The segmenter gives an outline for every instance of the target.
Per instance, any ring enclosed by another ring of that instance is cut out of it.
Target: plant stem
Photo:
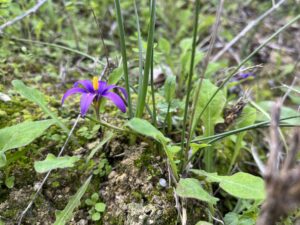
[[[132,118],[133,114],[132,113],[132,107],[130,91],[129,80],[128,72],[127,59],[126,49],[125,40],[125,33],[124,28],[122,15],[121,13],[120,0],[115,0],[115,2],[116,14],[120,39],[121,50],[122,56],[123,68],[125,83],[125,87],[128,94],[128,114],[129,118]]]
[[[90,120],[95,122],[103,126],[114,130],[119,132],[128,133],[134,133],[128,130],[123,129],[113,125],[101,120],[95,119],[89,116],[86,116],[86,118],[90,119]]]
[[[152,121],[153,119],[153,124],[156,128],[157,126],[157,118],[156,111],[155,96],[154,84],[153,75],[153,63],[154,65],[153,58],[153,52],[152,50],[151,69],[151,90],[152,98],[153,112]]]
[[[145,64],[144,73],[141,91],[138,96],[138,102],[137,106],[136,117],[141,118],[143,114],[144,109],[146,100],[146,97],[149,79],[149,75],[151,62],[153,47],[155,20],[156,0],[152,0],[151,3],[151,11],[150,22],[148,32],[147,46]]]
[[[188,157],[187,156],[188,153],[184,151],[185,136],[187,119],[189,104],[190,96],[190,92],[192,85],[192,81],[194,66],[194,62],[196,46],[196,42],[198,26],[198,22],[200,7],[200,1],[198,0],[196,0],[196,6],[194,18],[193,34],[193,38],[191,56],[191,61],[189,73],[188,77],[186,101],[185,102],[184,117],[182,126],[181,143],[181,148],[183,163],[182,165],[185,165],[185,161],[186,163]]]

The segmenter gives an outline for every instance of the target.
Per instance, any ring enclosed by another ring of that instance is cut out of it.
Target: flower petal
[[[102,96],[106,98],[111,100],[124,114],[126,111],[126,106],[121,97],[116,94],[112,92],[107,92],[102,95]]]
[[[114,88],[120,89],[120,90],[124,96],[127,101],[128,97],[126,90],[124,88],[114,85],[108,85],[103,92],[103,94],[104,94]]]
[[[105,81],[98,81],[98,87],[99,85],[98,92],[100,95],[106,90],[107,84]]]
[[[73,88],[72,88],[68,90],[67,91],[64,95],[62,99],[62,103],[60,104],[63,104],[66,98],[70,96],[71,95],[79,93],[86,93],[86,90],[82,89],[84,88],[75,87]]]
[[[86,93],[82,94],[80,105],[81,111],[81,116],[84,117],[88,110],[96,95],[97,94],[89,93]]]
[[[81,85],[88,91],[92,93],[96,91],[94,90],[92,82],[89,80],[81,80],[79,81],[78,81],[74,83],[74,87],[79,87],[77,86]]]

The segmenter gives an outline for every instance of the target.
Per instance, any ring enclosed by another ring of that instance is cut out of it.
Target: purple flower
[[[62,99],[62,104],[64,103],[65,99],[71,95],[76,94],[81,94],[80,109],[81,107],[81,115],[84,117],[87,112],[90,105],[94,102],[95,106],[99,108],[99,101],[100,101],[102,97],[106,98],[112,101],[123,113],[126,112],[126,106],[124,100],[117,94],[111,91],[114,89],[119,89],[122,93],[124,96],[126,100],[127,98],[127,94],[124,88],[114,85],[108,85],[106,82],[98,80],[95,76],[92,81],[88,80],[82,80],[75,82],[74,86],[65,93]]]
[[[235,78],[238,80],[248,79],[246,78],[250,77],[255,77],[255,74],[251,72],[247,72],[249,73],[242,73],[238,74]]]

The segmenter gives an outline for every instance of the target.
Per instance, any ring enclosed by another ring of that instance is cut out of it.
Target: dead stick
[[[16,17],[12,20],[7,22],[0,26],[0,34],[4,32],[2,31],[9,26],[10,26],[17,22],[21,20],[25,17],[29,16],[30,14],[34,13],[45,3],[46,3],[47,0],[39,0],[36,5],[31,8],[28,10],[23,14]]]
[[[282,4],[286,1],[284,0],[282,0],[280,1],[268,10],[263,14],[256,19],[250,22],[235,38],[227,44],[226,45],[222,50],[217,53],[212,60],[212,61],[216,61],[239,40],[243,37],[245,36],[245,34],[258,24],[270,14],[274,11]]]

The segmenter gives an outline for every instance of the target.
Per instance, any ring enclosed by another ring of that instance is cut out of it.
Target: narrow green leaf
[[[201,201],[207,202],[213,204],[217,204],[215,203],[219,200],[218,199],[210,195],[208,192],[203,189],[200,183],[197,179],[191,178],[187,178],[185,179],[180,179],[180,180],[176,188],[176,194],[184,198],[193,198],[197,199]]]
[[[5,166],[7,162],[6,155],[2,152],[0,152],[0,168],[4,167]]]
[[[152,138],[159,142],[163,141],[167,143],[167,142],[171,141],[166,137],[157,129],[150,123],[148,121],[138,118],[132,118],[126,125],[131,129],[136,132],[138,133]]]
[[[39,105],[40,108],[54,120],[55,120],[56,124],[62,128],[68,135],[70,131],[69,130],[59,118],[48,108],[47,103],[47,102],[44,95],[39,90],[32,88],[30,88],[24,84],[21,80],[13,80],[12,83],[16,91],[18,92],[24,97],[30,101],[34,102],[35,104]]]
[[[156,0],[151,0],[150,25],[149,23],[149,25],[147,43],[146,55],[144,73],[141,91],[138,96],[138,102],[137,106],[136,117],[140,118],[142,117],[146,101],[146,97],[147,93],[149,78],[150,73],[151,59],[153,51],[154,30],[155,26],[155,18],[156,4]]]
[[[41,161],[38,161],[34,162],[34,167],[37,173],[44,173],[54,169],[63,168],[73,167],[75,162],[76,162],[80,159],[78,156],[74,156],[70,157],[70,156],[57,157],[52,154],[48,154],[45,160]]]
[[[263,200],[265,197],[265,193],[264,182],[262,178],[246,173],[242,172],[239,172],[231,176],[220,176],[216,174],[218,173],[207,173],[206,171],[193,169],[192,172],[196,174],[201,176],[205,176],[212,182],[218,182],[221,188],[228,193],[238,198],[246,199]]]
[[[59,212],[56,216],[56,220],[54,224],[55,225],[64,225],[69,221],[72,219],[72,215],[75,208],[79,206],[80,202],[80,201],[82,197],[86,191],[88,186],[89,186],[92,176],[90,176],[80,188],[75,195],[71,197],[67,205],[64,209],[63,211]]]
[[[131,97],[129,81],[127,56],[126,52],[125,35],[123,20],[123,19],[121,11],[120,0],[115,0],[115,5],[117,21],[120,39],[121,52],[122,56],[123,68],[123,72],[125,81],[125,85],[128,96],[128,113],[130,119],[132,116],[132,108]]]
[[[52,125],[53,125],[55,121],[51,119],[52,120],[47,120],[31,122],[24,122],[13,126],[0,129],[0,153],[3,153],[8,150],[25,146],[30,143],[34,140],[42,135],[44,131]]]
[[[164,93],[166,101],[170,104],[172,100],[173,100],[175,96],[176,86],[176,77],[174,76],[168,76],[165,82],[164,89]]]
[[[110,131],[107,131],[107,133],[106,131],[102,140],[90,153],[86,160],[87,161],[88,161],[93,158],[94,155],[101,149],[102,149],[102,147],[114,137],[114,133]]]

